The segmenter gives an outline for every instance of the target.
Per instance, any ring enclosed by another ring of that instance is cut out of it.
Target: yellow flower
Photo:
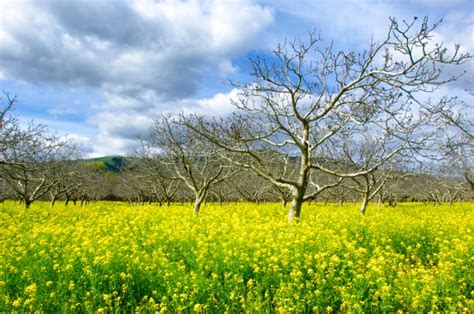
[[[22,298],[19,298],[15,300],[12,304],[13,307],[17,308],[21,306]]]
[[[193,307],[193,311],[199,313],[203,311],[202,306],[201,304],[195,304]]]
[[[34,283],[25,288],[25,294],[30,295],[32,295],[36,293],[37,289],[37,285]]]

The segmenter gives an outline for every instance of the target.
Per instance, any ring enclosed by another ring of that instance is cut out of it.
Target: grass
[[[286,222],[286,213],[279,204],[262,204],[234,203],[221,206],[208,204],[198,218],[193,217],[190,205],[175,205],[159,208],[155,205],[132,206],[122,203],[101,202],[82,207],[65,207],[61,204],[50,210],[47,203],[35,203],[29,211],[10,202],[0,205],[0,312],[23,311],[76,311],[97,312],[122,310],[176,312],[322,312],[351,311],[359,312],[428,311],[473,312],[474,203],[457,204],[451,207],[416,204],[407,204],[379,209],[370,206],[365,217],[357,214],[357,206],[345,206],[314,204],[304,207],[301,224],[290,228]]]

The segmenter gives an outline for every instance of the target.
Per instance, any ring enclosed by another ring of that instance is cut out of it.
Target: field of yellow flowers
[[[291,227],[287,224],[286,213],[279,204],[260,204],[236,203],[219,206],[207,204],[199,217],[193,217],[190,204],[163,207],[101,202],[81,207],[59,205],[50,210],[48,203],[35,203],[28,211],[10,202],[0,205],[0,312],[23,311],[69,311],[106,312],[118,310],[177,312],[284,312],[389,311],[442,311],[473,312],[474,242],[474,203],[458,204],[450,207],[418,204],[401,204],[396,207],[369,207],[366,217],[358,214],[357,207],[315,204],[305,205],[301,222]]]

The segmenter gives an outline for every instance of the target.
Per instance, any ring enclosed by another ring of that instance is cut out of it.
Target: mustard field
[[[246,311],[251,313],[280,312],[405,312],[442,311],[473,312],[474,242],[474,204],[456,204],[450,207],[419,204],[401,204],[396,207],[369,207],[365,217],[358,214],[358,205],[311,204],[304,207],[300,224],[289,227],[281,204],[262,204],[234,203],[221,206],[206,204],[199,217],[193,217],[190,204],[163,207],[101,202],[81,207],[58,205],[51,210],[48,203],[34,203],[28,211],[10,201],[0,205],[0,312],[25,311],[58,312],[72,311],[91,312],[132,311],[231,313]]]

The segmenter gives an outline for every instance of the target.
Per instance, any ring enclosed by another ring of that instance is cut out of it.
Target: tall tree
[[[258,57],[251,61],[253,82],[238,85],[241,91],[239,99],[233,102],[238,112],[229,118],[211,120],[197,116],[183,116],[182,123],[199,135],[227,152],[227,157],[235,163],[252,170],[275,185],[291,191],[292,199],[288,217],[290,222],[299,219],[303,202],[312,198],[323,190],[340,182],[336,180],[328,185],[320,185],[314,170],[341,178],[359,177],[374,171],[400,152],[412,149],[419,149],[422,139],[427,140],[435,135],[424,128],[431,120],[430,112],[417,104],[422,102],[423,95],[457,78],[442,76],[442,64],[462,64],[470,55],[461,53],[457,44],[450,55],[442,44],[433,42],[433,34],[438,24],[429,25],[427,17],[420,23],[416,18],[409,22],[392,19],[386,37],[380,42],[371,42],[367,50],[360,53],[351,51],[337,51],[332,44],[324,48],[319,37],[312,32],[307,41],[297,39],[277,46],[272,57],[268,59]],[[363,163],[356,169],[346,169],[329,158],[328,152],[339,147],[333,139],[342,132],[355,136],[367,132],[387,137],[390,141],[389,149],[382,154],[378,154],[368,169]],[[294,178],[286,177],[280,169],[275,169],[265,157],[269,150],[284,153],[298,162],[298,171]],[[318,189],[308,194],[309,182],[314,182]]]

